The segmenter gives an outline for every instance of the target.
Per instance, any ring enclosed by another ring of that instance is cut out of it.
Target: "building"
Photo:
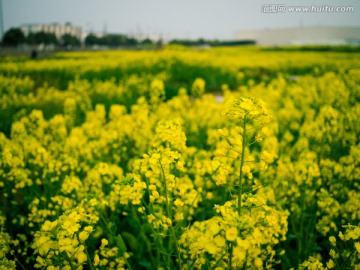
[[[75,26],[69,23],[67,23],[63,25],[57,23],[54,23],[50,24],[24,24],[20,26],[21,29],[26,36],[30,33],[34,33],[43,31],[44,32],[49,33],[53,33],[59,39],[65,34],[69,34],[76,37],[80,40],[84,39],[83,38],[83,31],[81,27]]]
[[[271,29],[244,31],[239,31],[235,33],[235,38],[238,40],[254,40],[259,45],[269,46],[286,45],[360,45],[360,27],[356,26],[353,27],[349,26],[312,26],[310,27],[299,27]]]

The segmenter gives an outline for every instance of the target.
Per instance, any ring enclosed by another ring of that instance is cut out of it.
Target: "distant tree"
[[[137,39],[133,38],[127,38],[126,43],[127,46],[134,46],[138,44],[138,43]]]
[[[123,45],[124,45],[125,41],[126,41],[126,37],[122,35],[118,34],[110,34],[103,36],[101,39],[101,44],[106,46],[113,47],[117,47]]]
[[[207,44],[207,41],[205,39],[201,38],[196,41],[198,42],[195,42],[197,46],[198,45],[203,45]]]
[[[26,43],[32,45],[38,44],[36,45],[43,44],[48,45],[52,44],[57,45],[58,43],[58,41],[56,35],[53,33],[49,33],[42,31],[34,33],[29,33],[27,37],[26,38]]]
[[[39,31],[41,32],[36,32],[34,35],[35,44],[46,44],[47,42],[47,34],[43,31]]]
[[[221,45],[221,42],[220,41],[216,39],[217,40],[214,40],[208,43],[212,46],[217,46]]]
[[[169,44],[179,44],[179,41],[176,39],[174,39],[170,41]]]
[[[50,40],[48,35],[49,34],[43,31],[39,31],[41,32],[36,32],[34,35],[35,43],[38,44],[43,44],[47,45],[50,44]]]
[[[143,45],[149,45],[153,44],[152,40],[148,38],[144,39],[141,43]]]
[[[48,41],[49,43],[47,44],[52,44],[57,45],[59,42],[55,34],[53,33],[48,33]]]
[[[163,49],[164,45],[164,43],[162,39],[161,38],[157,41],[156,45],[158,50],[159,50]]]
[[[95,34],[91,33],[87,36],[86,35],[85,41],[85,45],[87,46],[100,45],[101,43],[101,41]]]
[[[61,41],[60,42],[62,46],[66,47],[70,46],[77,47],[75,46],[80,46],[81,42],[80,41],[77,37],[70,34],[65,34],[61,37]]]
[[[134,38],[129,38],[128,36],[121,34],[109,34],[100,38],[100,45],[103,45],[111,47],[128,46],[134,46],[138,44],[138,40],[137,40]]]
[[[168,43],[171,44],[175,44],[179,45],[190,46],[194,45],[194,41],[188,40],[183,40],[175,39],[173,40],[172,40]]]
[[[36,43],[35,34],[31,32],[27,35],[26,39],[26,43],[30,45],[35,45]]]
[[[127,36],[122,34],[109,34],[104,37],[104,40],[105,44],[112,47],[127,46],[129,42],[128,40],[129,40]]]
[[[85,39],[85,44],[88,46],[97,45],[101,45],[110,47],[129,46],[134,46],[138,44],[139,43],[137,39],[133,38],[129,38],[129,37],[123,34],[109,34],[102,36],[104,37],[99,38],[94,34],[89,34]],[[150,44],[152,43],[151,40],[146,40],[147,43]]]
[[[5,33],[2,40],[2,44],[6,46],[17,46],[17,45],[25,43],[26,39],[24,34],[20,28],[12,28],[5,32]]]

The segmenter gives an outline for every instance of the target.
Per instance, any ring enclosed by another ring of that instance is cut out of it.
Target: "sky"
[[[1,0],[3,13],[3,30],[5,31],[13,27],[18,27],[22,24],[35,23],[62,23],[70,22],[74,25],[81,26],[85,31],[97,32],[135,34],[141,37],[152,36],[159,36],[164,39],[182,38],[193,39],[203,38],[212,39],[233,39],[236,31],[258,29],[325,25],[360,26],[360,0],[311,0],[211,0],[68,0]],[[286,3],[287,9],[291,6],[314,6],[319,7],[323,6],[336,7],[344,6],[353,7],[353,12],[288,12],[262,12],[269,10],[269,5],[281,5]]]

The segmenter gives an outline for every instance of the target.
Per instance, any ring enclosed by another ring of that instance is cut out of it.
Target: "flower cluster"
[[[11,58],[0,58],[0,269],[28,268],[53,269],[274,269],[332,269],[359,268],[360,168],[359,120],[360,116],[360,76],[358,56],[328,52],[327,57],[311,52],[277,52],[253,48],[216,48],[204,51],[175,47],[157,51],[118,51],[58,53],[55,57],[39,61]]]
[[[182,246],[185,258],[189,259],[197,269],[201,269],[205,266],[209,268],[216,267],[228,268],[233,267],[234,269],[241,268],[254,269],[271,268],[274,264],[278,263],[277,253],[273,248],[281,240],[285,240],[285,236],[287,231],[287,220],[288,212],[280,211],[266,205],[267,198],[260,195],[248,195],[244,200],[244,205],[246,208],[239,217],[237,210],[237,203],[234,201],[229,201],[222,205],[216,205],[215,208],[218,214],[214,217],[208,220],[195,222],[181,237],[180,242]]]
[[[87,213],[83,206],[67,211],[56,220],[52,222],[48,220],[42,225],[41,230],[35,233],[34,237],[34,242],[32,247],[37,255],[35,268],[52,267],[56,269],[60,267],[66,269],[83,269],[83,265],[88,261],[86,242],[90,235],[94,230],[93,226],[91,225],[97,222],[98,217],[91,214]],[[96,201],[90,201],[89,204],[96,204]]]

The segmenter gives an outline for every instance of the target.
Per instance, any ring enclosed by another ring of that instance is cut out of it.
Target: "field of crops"
[[[157,51],[111,51],[58,53],[49,58],[33,60],[20,57],[0,58],[0,269],[203,269],[360,269],[360,53],[265,50],[256,47],[222,48],[199,50],[174,46]]]

